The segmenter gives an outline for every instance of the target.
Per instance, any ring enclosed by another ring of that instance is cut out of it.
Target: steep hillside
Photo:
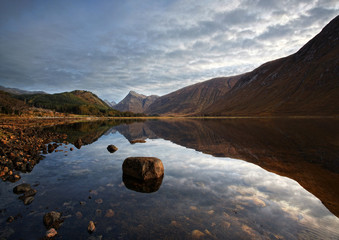
[[[192,85],[178,90],[169,94],[163,96],[154,101],[146,111],[147,114],[174,115],[185,115],[199,112],[199,111],[213,103],[226,94],[236,83],[241,76],[240,74],[239,76],[229,77],[216,78],[203,82]]]
[[[115,109],[121,111],[127,111],[135,113],[142,113],[159,97],[155,95],[147,96],[140,94],[137,93],[133,91],[130,91],[126,97],[121,101],[117,104],[112,107]]]
[[[223,97],[207,108],[203,109],[200,113],[201,115],[246,116],[260,115],[267,116],[285,116],[289,115],[308,116],[312,116],[339,115],[339,25],[339,16],[336,16],[323,30],[296,53],[287,57],[266,63],[253,71],[242,76],[231,91]]]
[[[108,105],[96,95],[91,92],[82,90],[76,90],[71,92],[71,94],[73,94],[79,98],[80,99],[87,103],[94,105],[101,109],[106,109],[110,106]]]

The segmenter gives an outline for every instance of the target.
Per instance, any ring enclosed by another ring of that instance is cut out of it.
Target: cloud
[[[339,5],[336,1],[290,1],[286,2],[261,0],[253,1],[243,0],[224,2],[215,0],[208,3],[190,0],[182,1],[101,1],[97,3],[90,1],[60,1],[55,2],[37,1],[23,1],[19,4],[12,1],[2,1],[0,11],[0,83],[6,86],[55,92],[85,89],[95,92],[98,96],[111,100],[120,100],[131,90],[136,90],[144,94],[153,94],[162,95],[193,83],[214,77],[237,74],[250,70],[269,60],[285,56],[296,51],[327,24],[337,13]]]

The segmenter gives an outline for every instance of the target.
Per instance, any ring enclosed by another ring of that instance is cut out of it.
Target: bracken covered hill
[[[242,76],[231,91],[207,108],[203,109],[200,113],[201,115],[224,116],[251,116],[255,115],[272,116],[328,116],[339,115],[339,16],[337,16],[317,35],[296,53],[287,57],[266,63],[253,71]]]
[[[206,81],[192,85],[186,87],[178,90],[166,95],[162,96],[152,103],[146,111],[147,114],[172,115],[186,115],[199,112],[204,108],[210,105],[219,99],[231,90],[241,76],[240,74],[239,76],[229,77],[224,77],[216,78]]]

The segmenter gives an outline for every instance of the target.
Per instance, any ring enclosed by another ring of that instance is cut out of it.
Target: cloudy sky
[[[235,75],[251,70],[265,62],[294,53],[321,30],[339,11],[339,1],[335,0],[217,0],[202,1],[196,0],[72,0],[43,0],[39,1],[23,0],[0,0],[0,85],[28,90],[42,90],[50,93],[82,89],[92,91],[104,99],[119,101],[131,90],[148,95],[153,94],[162,95],[185,86],[215,77]]]

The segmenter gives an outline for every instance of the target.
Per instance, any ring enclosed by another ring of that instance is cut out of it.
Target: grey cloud
[[[271,26],[262,34],[258,37],[258,39],[263,40],[267,40],[272,41],[272,40],[285,37],[289,35],[293,35],[293,33],[294,29],[289,26],[283,25],[274,25],[276,26]]]
[[[305,28],[312,27],[316,26],[320,22],[328,21],[330,19],[329,16],[335,16],[335,10],[331,9],[326,9],[317,7],[309,10],[303,15],[299,16],[298,18],[288,22],[284,25],[279,25],[269,26],[264,33],[257,38],[263,40],[268,40],[270,41],[279,38],[284,38],[291,37],[298,34],[294,31],[305,31]]]
[[[30,4],[23,0],[21,4],[15,4],[11,1],[2,1],[0,11],[0,84],[10,87],[28,88],[50,92],[72,90],[79,88],[94,91],[98,96],[111,100],[122,99],[129,90],[138,90],[145,94],[156,94],[161,95],[196,82],[219,76],[238,74],[254,67],[277,56],[281,56],[300,47],[302,36],[313,35],[335,15],[339,8],[335,1],[312,2],[306,1],[288,1],[285,5],[280,1],[241,1],[236,5],[211,0],[208,4],[193,0],[181,1],[157,1],[143,2],[121,1],[101,1],[95,4],[88,2],[79,5],[76,1],[68,2],[60,0],[56,2],[34,1]],[[288,47],[278,49],[273,43],[276,38],[286,39]],[[293,10],[303,4],[311,5],[305,11]],[[298,32],[298,36],[294,36],[294,32]]]

